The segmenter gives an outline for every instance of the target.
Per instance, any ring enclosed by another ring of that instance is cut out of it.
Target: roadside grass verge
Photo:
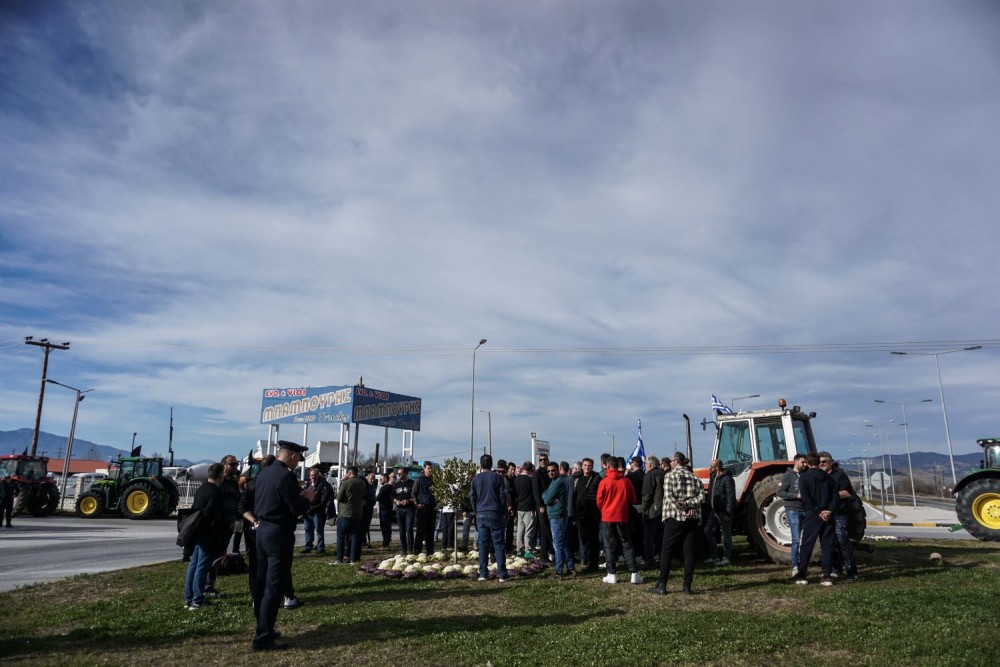
[[[178,562],[70,579],[0,594],[0,663],[67,665],[104,664],[183,664],[193,659],[204,664],[486,665],[697,665],[995,665],[1000,664],[997,612],[1000,608],[1000,549],[980,542],[944,540],[878,544],[874,555],[859,554],[861,582],[825,588],[817,585],[797,586],[787,584],[788,569],[756,559],[739,540],[734,567],[698,566],[694,596],[680,596],[679,570],[672,573],[667,597],[648,594],[656,573],[646,572],[647,584],[607,586],[596,575],[555,582],[543,574],[505,584],[462,579],[399,581],[363,574],[350,567],[328,567],[326,557],[296,556],[294,569],[295,588],[305,607],[279,613],[278,627],[294,648],[282,653],[252,655],[253,618],[245,575],[219,577],[218,587],[227,596],[206,609],[188,613],[181,604],[185,565]],[[932,566],[928,555],[935,551],[944,555],[944,565]]]

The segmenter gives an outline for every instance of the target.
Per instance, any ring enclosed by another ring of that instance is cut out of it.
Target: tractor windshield
[[[22,459],[19,467],[18,474],[30,480],[36,481],[42,479],[47,473],[47,468],[45,462],[39,459],[30,459],[26,460]]]
[[[1000,444],[996,444],[984,448],[985,462],[985,467],[991,469],[1000,469]]]
[[[786,461],[792,459],[789,455],[782,422],[780,417],[772,419],[762,419],[756,420],[755,425],[758,447],[758,461]]]
[[[721,460],[725,468],[731,471],[735,477],[748,468],[752,462],[749,422],[744,420],[723,422],[720,427],[717,458]]]
[[[159,477],[161,474],[161,462],[157,460],[152,460],[147,462],[146,467],[146,475],[150,477]]]
[[[811,444],[813,441],[810,424],[808,420],[792,419],[792,425],[795,442],[795,452],[799,454],[805,455],[815,451],[815,446]],[[793,459],[790,456],[788,460]]]
[[[0,472],[1,470],[0,476],[6,477],[11,475],[16,472],[17,465],[17,461],[14,459],[0,459]]]

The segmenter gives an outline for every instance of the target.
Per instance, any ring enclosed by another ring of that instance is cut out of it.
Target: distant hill
[[[72,456],[73,460],[106,460],[128,455],[130,451],[94,443],[83,439],[75,438],[73,445]],[[26,449],[30,452],[33,433],[33,429],[24,428],[12,431],[0,431],[0,454],[22,454]],[[36,451],[38,455],[47,456],[51,458],[63,458],[68,440],[68,435],[57,435],[39,431],[38,445]],[[175,459],[175,466],[189,466],[190,462],[183,459]],[[142,453],[150,456],[157,454],[161,456],[165,453],[151,450]]]

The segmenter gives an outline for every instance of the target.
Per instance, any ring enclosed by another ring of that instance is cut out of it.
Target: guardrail
[[[76,504],[79,495],[89,490],[91,486],[91,481],[80,479],[67,484],[66,488],[65,495],[61,497],[58,509],[67,512],[75,512]],[[191,507],[196,492],[203,482],[196,482],[182,481],[177,483],[179,495],[178,509],[185,509]]]

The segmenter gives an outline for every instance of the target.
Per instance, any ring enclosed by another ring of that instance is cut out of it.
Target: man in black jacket
[[[582,564],[584,573],[598,572],[598,560],[600,547],[598,534],[601,522],[600,510],[597,505],[597,491],[602,479],[594,469],[594,463],[592,459],[586,457],[582,462],[583,474],[574,480],[573,493],[574,519],[576,523],[583,552]]]
[[[831,577],[833,548],[835,548],[834,509],[836,491],[833,479],[825,472],[819,468],[819,456],[813,452],[806,456],[806,464],[809,468],[799,477],[799,491],[804,510],[799,549],[799,571],[794,582],[798,584],[807,584],[807,571],[809,559],[817,540],[820,540],[823,577],[821,583],[825,586],[833,586]]]
[[[416,507],[416,534],[414,548],[414,553],[419,553],[423,547],[428,556],[432,555],[433,550],[436,509],[436,500],[433,494],[432,481],[433,466],[428,460],[423,467],[423,474],[414,482],[413,491],[414,500]]]
[[[514,492],[513,497],[517,519],[516,538],[516,548],[517,554],[530,558],[536,532],[536,504],[534,498],[533,488],[534,484],[533,480],[534,466],[530,461],[525,461],[520,475],[515,476],[513,483]]]
[[[314,493],[309,509],[304,515],[305,543],[301,553],[306,554],[312,552],[314,545],[314,534],[317,555],[325,555],[325,542],[326,508],[332,492],[332,487],[323,477],[319,469],[314,467],[309,470],[309,482],[305,489],[310,490]]]
[[[708,492],[708,509],[704,531],[705,538],[708,544],[710,556],[708,562],[723,566],[729,566],[732,549],[732,523],[736,507],[736,499],[735,484],[731,471],[723,467],[722,460],[714,459],[710,465],[710,478]],[[718,552],[716,532],[721,529],[724,553],[722,560],[718,558]]]
[[[643,551],[645,566],[650,569],[658,569],[657,562],[662,544],[663,528],[662,519],[662,510],[664,471],[661,467],[658,457],[651,455],[646,457],[646,465],[647,471],[644,476],[641,492],[642,504],[641,508],[644,524],[644,532]]]
[[[382,474],[380,478],[380,484],[376,496],[376,500],[378,505],[379,523],[382,536],[382,545],[384,549],[390,547],[392,528],[393,498],[393,488],[390,475]]]
[[[223,464],[216,463],[209,466],[208,479],[197,491],[191,508],[192,512],[201,512],[203,516],[195,540],[195,544],[186,574],[184,593],[186,609],[192,611],[200,609],[208,603],[205,597],[206,581],[209,568],[212,562],[223,549],[229,538],[229,533],[225,532],[225,513],[222,496],[219,489],[223,476]]]
[[[554,554],[553,549],[551,527],[542,496],[552,481],[547,472],[547,466],[549,462],[549,455],[541,452],[538,456],[539,463],[533,477],[534,484],[533,489],[537,518],[537,531],[539,542],[539,549],[535,555],[545,561],[550,558],[550,553]]]

